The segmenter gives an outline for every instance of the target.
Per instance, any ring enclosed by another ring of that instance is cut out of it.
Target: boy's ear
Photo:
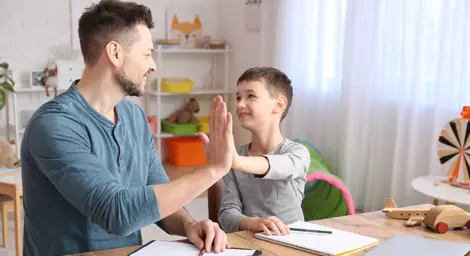
[[[279,95],[276,100],[275,113],[283,113],[283,112],[287,106],[287,98],[283,95]]]

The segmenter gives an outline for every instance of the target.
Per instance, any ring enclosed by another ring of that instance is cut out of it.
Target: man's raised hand
[[[207,160],[207,164],[218,171],[225,173],[229,171],[232,165],[234,145],[234,140],[232,130],[232,117],[231,113],[227,111],[226,105],[221,96],[218,96],[212,101],[210,119],[210,127],[209,138],[204,134],[199,134],[206,151]]]

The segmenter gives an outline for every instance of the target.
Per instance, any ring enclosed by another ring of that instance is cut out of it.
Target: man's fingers
[[[224,245],[226,240],[226,236],[224,232],[215,224],[214,227],[215,232],[214,249],[215,252],[218,253],[225,249]]]
[[[197,235],[193,235],[195,236],[188,237],[188,238],[193,244],[197,246],[199,250],[203,249],[204,247],[204,241]]]
[[[209,139],[208,137],[205,133],[199,132],[198,131],[198,135],[201,140],[202,143],[205,151],[206,151],[209,143]]]
[[[227,239],[226,244],[226,248],[231,248],[231,246],[229,242],[228,241]]]
[[[214,121],[216,117],[215,113],[216,105],[216,98],[214,98],[211,103],[211,110],[209,124],[210,130],[209,128],[210,133],[208,134],[212,134],[214,130]]]
[[[214,240],[215,232],[213,228],[207,224],[204,225],[205,235],[205,248],[206,252],[210,252],[211,251],[212,243]]]
[[[217,131],[221,133],[224,132],[226,125],[226,109],[225,102],[221,101],[219,104],[219,111],[220,111],[218,115],[219,115],[218,119],[219,123],[218,129]]]
[[[226,131],[229,136],[232,135],[233,123],[232,116],[230,112],[227,112],[226,117]]]

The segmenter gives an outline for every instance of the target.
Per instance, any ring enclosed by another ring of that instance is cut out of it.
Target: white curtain
[[[455,118],[459,118],[462,107],[470,104],[470,1],[460,0],[264,0],[262,6],[262,34],[263,64],[277,67],[286,72],[294,83],[294,97],[290,112],[281,125],[285,136],[305,139],[313,143],[327,160],[333,172],[343,179],[353,196],[357,208],[366,211],[382,209],[384,197],[392,197],[400,206],[428,202],[428,198],[420,194],[411,187],[412,178],[425,175],[446,175],[437,158],[437,141],[440,131],[446,123]]]

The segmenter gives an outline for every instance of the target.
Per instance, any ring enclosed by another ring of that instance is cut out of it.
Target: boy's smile
[[[275,104],[275,100],[271,98],[268,91],[263,83],[258,81],[241,81],[237,87],[236,97],[237,103],[237,115],[243,128],[251,130],[258,129],[265,124],[270,122]]]

